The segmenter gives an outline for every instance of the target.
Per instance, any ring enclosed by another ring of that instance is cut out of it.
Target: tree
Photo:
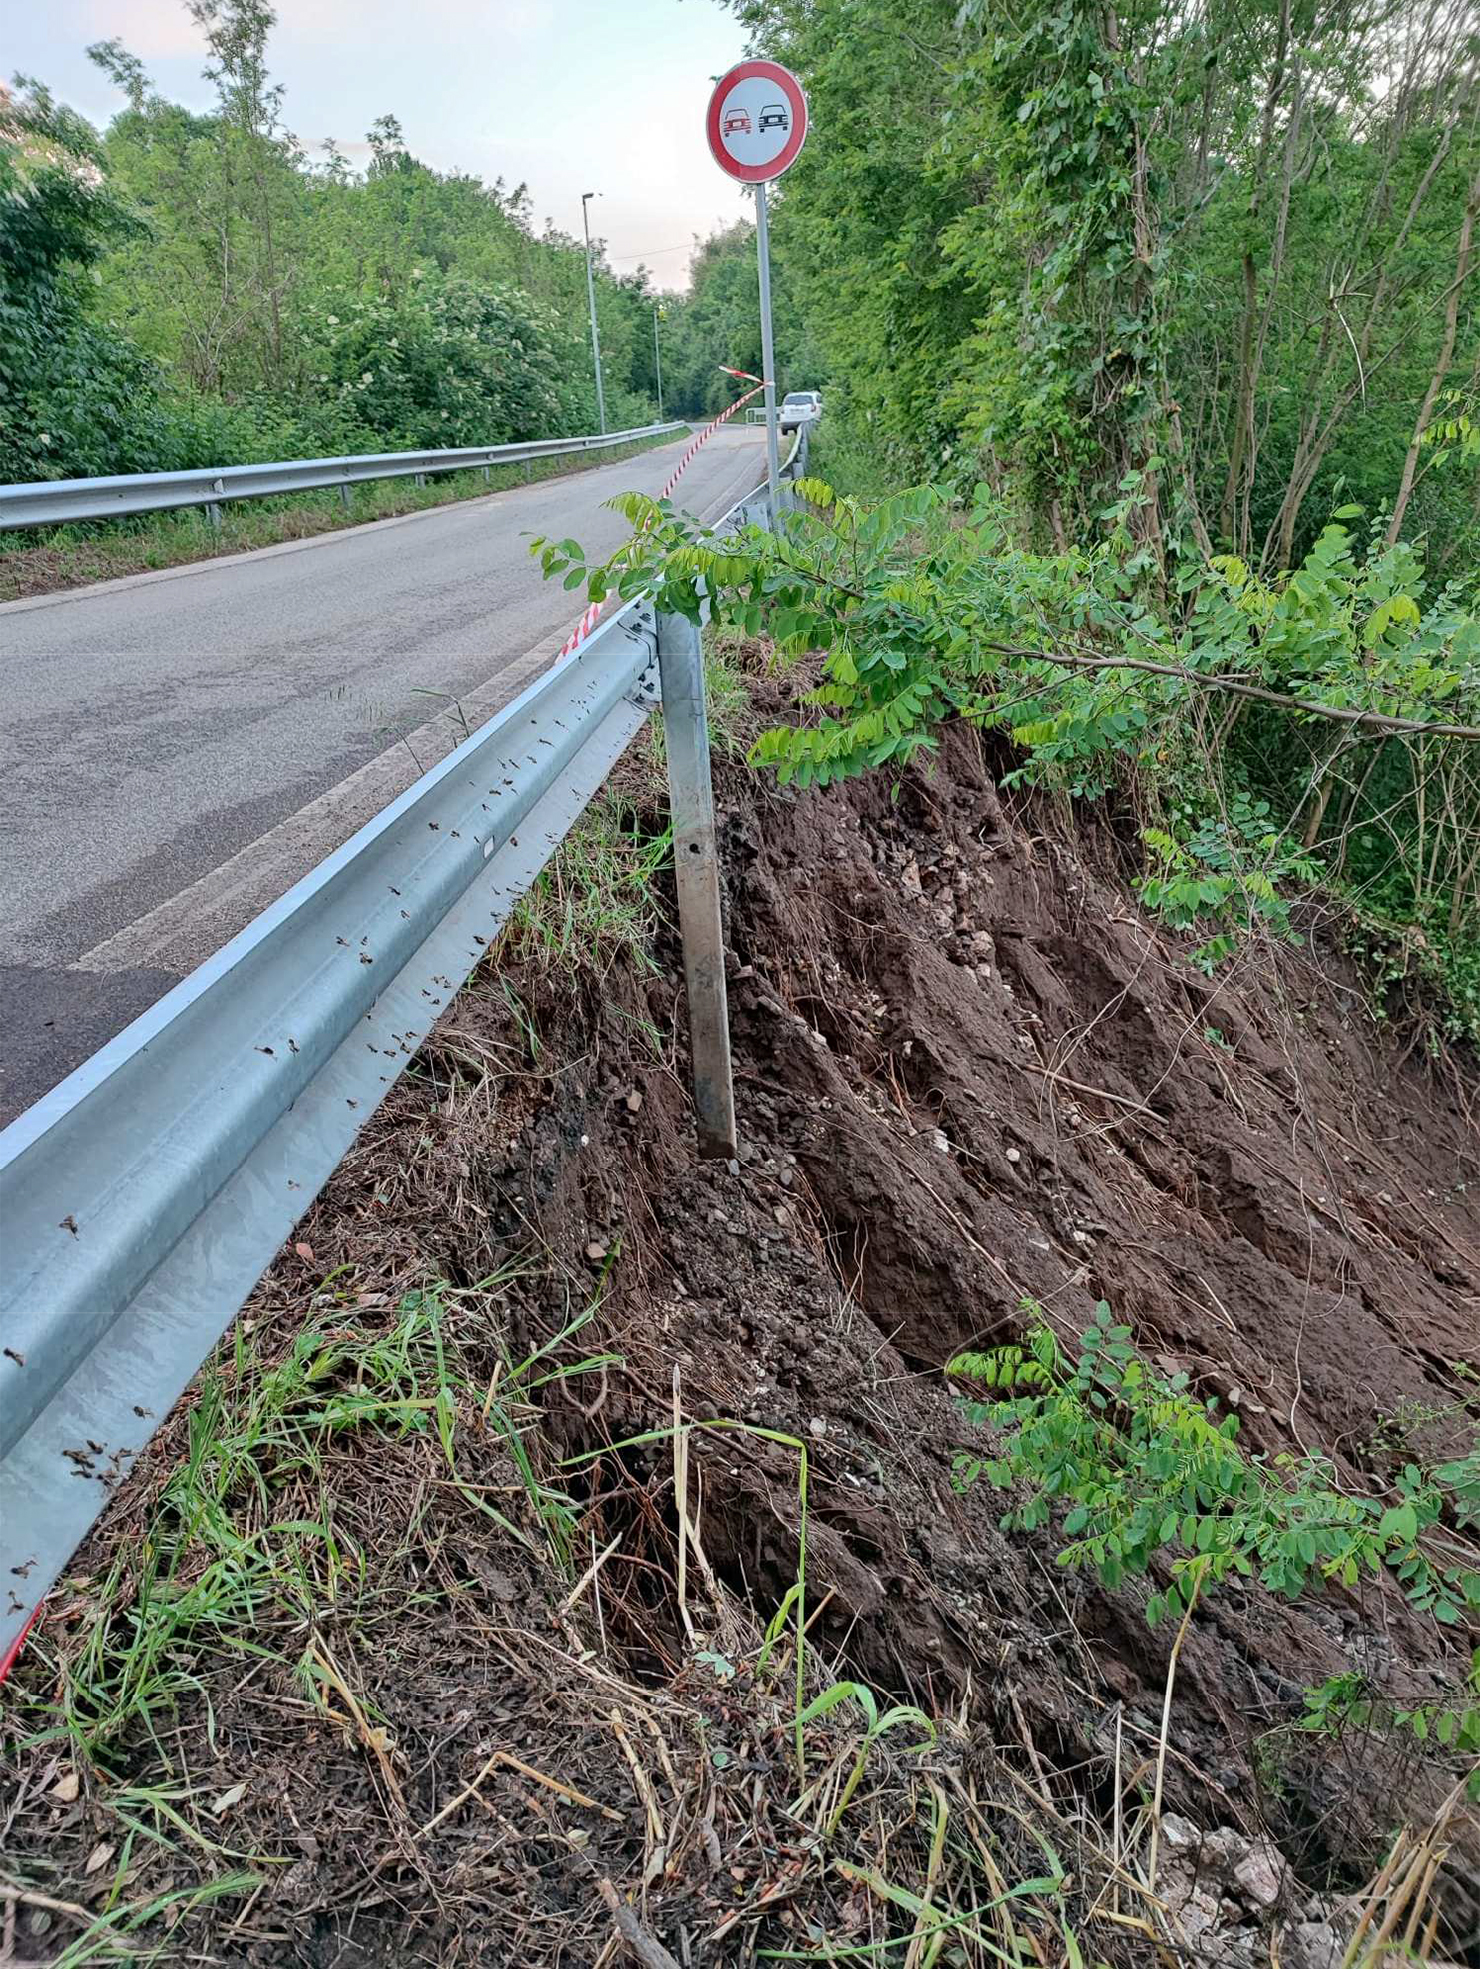
[[[78,471],[113,469],[142,443],[141,418],[158,383],[144,356],[90,313],[92,278],[105,253],[137,231],[137,222],[108,185],[96,132],[34,81],[17,76],[14,93],[0,86],[0,391],[11,411],[0,423],[0,478],[17,480],[63,476]]]
[[[733,0],[757,47],[798,68],[829,141],[808,147],[783,182],[775,234],[790,254],[834,384],[832,404],[901,477],[926,470],[989,480],[1027,533],[1062,548],[1098,533],[1129,490],[1144,560],[1164,578],[1179,557],[1228,548],[1272,571],[1297,562],[1335,506],[1358,503],[1375,516],[1403,495],[1405,522],[1453,553],[1459,529],[1474,539],[1469,485],[1451,472],[1400,482],[1433,377],[1470,368],[1478,339],[1474,251],[1459,240],[1480,151],[1477,45],[1466,10],[1404,0],[1361,0],[1329,10],[1301,0],[1140,9],[1075,0],[1027,13],[996,0]]]

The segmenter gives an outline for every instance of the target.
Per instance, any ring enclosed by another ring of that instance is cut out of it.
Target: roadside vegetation
[[[1008,781],[1053,789],[1070,812],[1114,811],[1138,841],[1134,880],[1146,907],[1191,937],[1191,962],[1211,972],[1247,933],[1296,941],[1314,924],[1366,958],[1378,1015],[1409,1014],[1431,1047],[1480,1037],[1480,59],[1466,13],[1390,4],[1309,18],[1288,5],[1125,17],[1079,4],[1025,24],[986,1],[915,0],[907,10],[743,0],[758,50],[797,66],[830,133],[787,176],[777,219],[829,387],[816,473],[783,537],[713,545],[634,499],[638,539],[594,580],[634,595],[660,579],[696,609],[695,576],[717,595],[721,618],[827,662],[806,718],[759,741],[756,763],[803,787],[874,769],[896,772],[959,717],[1009,736],[1019,755]]]
[[[930,485],[875,503],[844,496],[820,479],[806,479],[781,530],[721,541],[639,494],[623,501],[635,528],[631,543],[589,576],[592,593],[645,594],[661,581],[667,606],[699,611],[701,588],[728,624],[771,635],[783,656],[827,652],[804,720],[761,734],[751,756],[784,784],[821,785],[930,754],[953,718],[1009,736],[1018,753],[1006,782],[1051,789],[1071,812],[1109,804],[1138,834],[1134,879],[1142,904],[1189,938],[1188,962],[1210,976],[1250,936],[1299,943],[1310,925],[1301,901],[1338,901],[1326,929],[1369,957],[1379,1015],[1403,1008],[1434,1045],[1480,1038],[1480,626],[1467,584],[1432,585],[1411,546],[1364,543],[1333,520],[1294,572],[1263,580],[1233,555],[1185,565],[1171,590],[1145,576],[1132,526],[1140,495],[1129,490],[1099,543],[1061,554],[1018,545],[986,484],[966,504]],[[584,567],[556,551],[552,573]]]
[[[87,50],[118,92],[119,111],[102,133],[30,76],[0,86],[0,380],[0,482],[21,482],[389,450],[480,445],[597,430],[583,242],[536,213],[527,188],[434,169],[417,160],[394,114],[374,117],[358,169],[331,138],[311,154],[289,130],[284,92],[270,72],[274,9],[262,0],[177,0],[199,31],[215,106],[200,113],[162,97],[140,59],[116,39]],[[661,294],[647,265],[617,273],[596,241],[596,288],[608,428],[635,428],[658,419],[657,327],[667,416],[693,417],[722,408],[736,391],[718,363],[759,370],[754,238],[742,227],[698,247],[693,295]],[[784,299],[779,318],[794,345],[800,310]]]
[[[0,531],[0,602],[307,538],[373,521],[426,510],[637,456],[672,437],[614,447],[599,453],[535,459],[523,464],[430,476],[422,486],[410,479],[370,482],[347,488],[347,499],[334,489],[296,495],[223,504],[220,525],[213,525],[201,509],[47,528]]]

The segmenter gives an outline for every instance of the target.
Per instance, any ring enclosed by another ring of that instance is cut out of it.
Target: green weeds
[[[65,1737],[83,1760],[105,1759],[127,1731],[152,1733],[188,1693],[210,1706],[209,1676],[225,1660],[286,1663],[310,1691],[318,1685],[313,1660],[315,1635],[336,1617],[371,1623],[437,1594],[430,1584],[409,1589],[399,1565],[389,1604],[379,1577],[401,1553],[376,1550],[377,1514],[366,1511],[363,1485],[344,1485],[344,1458],[372,1468],[378,1449],[415,1437],[432,1446],[444,1476],[466,1503],[528,1549],[568,1563],[575,1507],[546,1477],[531,1443],[541,1392],[555,1381],[601,1367],[607,1355],[556,1365],[550,1356],[581,1330],[593,1307],[523,1360],[503,1358],[486,1390],[474,1384],[450,1325],[459,1300],[487,1303],[486,1294],[442,1288],[404,1297],[383,1333],[356,1327],[352,1309],[314,1321],[278,1359],[264,1357],[240,1323],[225,1355],[206,1373],[189,1416],[183,1453],[154,1502],[138,1539],[119,1542],[106,1575],[91,1589],[86,1637],[67,1665],[57,1706],[37,1737]],[[464,1473],[465,1448],[475,1438],[503,1449],[519,1514],[499,1509]],[[410,1520],[395,1536],[415,1536]]]
[[[1148,561],[1140,529],[1148,488],[1132,472],[1104,539],[1051,554],[1022,548],[996,494],[982,484],[968,507],[940,485],[920,485],[874,501],[843,495],[817,477],[797,483],[803,503],[777,526],[721,537],[639,493],[612,502],[633,523],[633,537],[599,566],[572,540],[544,547],[545,570],[596,596],[651,596],[697,620],[707,605],[722,634],[771,637],[780,656],[821,653],[822,679],[801,697],[800,716],[756,735],[750,760],[800,790],[930,759],[954,719],[1005,735],[1020,757],[1002,784],[1039,786],[1067,803],[1121,795],[1144,824],[1141,900],[1176,928],[1208,931],[1192,962],[1211,971],[1255,928],[1291,939],[1291,901],[1323,887],[1341,898],[1343,919],[1393,926],[1402,966],[1389,981],[1436,987],[1443,1009],[1431,1032],[1436,1041],[1480,1034],[1480,708],[1474,660],[1480,639],[1472,582],[1437,584],[1411,545],[1366,541],[1337,521],[1322,530],[1299,565],[1269,576],[1228,554],[1187,561],[1172,579]]]
[[[507,953],[553,972],[588,971],[603,980],[623,958],[647,974],[657,972],[650,946],[660,917],[654,881],[671,857],[671,828],[655,835],[647,831],[640,811],[623,795],[609,789],[598,796],[512,913],[504,944]]]
[[[1198,1595],[1234,1575],[1255,1576],[1267,1590],[1289,1599],[1333,1581],[1354,1588],[1363,1574],[1391,1573],[1413,1607],[1451,1626],[1480,1607],[1480,1562],[1463,1533],[1480,1523],[1480,1440],[1468,1456],[1430,1467],[1410,1461],[1399,1474],[1391,1502],[1338,1489],[1330,1461],[1317,1455],[1246,1456],[1237,1443],[1238,1417],[1190,1395],[1186,1375],[1163,1377],[1148,1365],[1102,1301],[1074,1359],[1066,1356],[1035,1306],[1027,1359],[989,1360],[983,1376],[976,1356],[956,1356],[950,1371],[1010,1393],[991,1403],[965,1402],[967,1419],[997,1435],[995,1454],[959,1453],[955,1479],[966,1490],[982,1476],[997,1488],[1025,1485],[1027,1494],[1003,1518],[1004,1529],[1038,1530],[1063,1508],[1061,1565],[1091,1568],[1109,1588],[1148,1570],[1157,1553],[1171,1552],[1170,1584],[1147,1602],[1148,1621],[1188,1611]]]
[[[1305,1711],[1296,1727],[1308,1734],[1336,1737],[1348,1728],[1384,1735],[1406,1736],[1419,1746],[1430,1745],[1477,1761],[1468,1783],[1471,1796],[1480,1802],[1480,1649],[1476,1647],[1461,1686],[1449,1697],[1403,1703],[1377,1694],[1363,1675],[1354,1672],[1337,1676],[1305,1692]]]

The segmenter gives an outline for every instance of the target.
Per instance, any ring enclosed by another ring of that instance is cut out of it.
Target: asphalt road
[[[5,906],[0,926],[0,1122],[13,1117],[232,935],[544,667],[578,613],[580,599],[543,580],[528,551],[529,535],[575,536],[594,555],[618,546],[628,526],[603,503],[619,490],[659,491],[679,453],[670,445],[625,461],[452,506],[285,545],[0,607],[0,868]],[[675,496],[700,518],[716,518],[764,476],[761,434],[725,428],[691,462]]]

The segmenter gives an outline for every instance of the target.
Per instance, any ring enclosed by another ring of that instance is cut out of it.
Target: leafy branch
[[[1061,1566],[1092,1569],[1109,1588],[1148,1571],[1157,1554],[1171,1552],[1170,1580],[1147,1604],[1148,1622],[1187,1612],[1198,1596],[1234,1575],[1255,1576],[1268,1590],[1289,1599],[1333,1582],[1352,1589],[1364,1575],[1392,1574],[1412,1606],[1451,1626],[1480,1611],[1480,1569],[1462,1535],[1480,1523],[1480,1438],[1469,1455],[1430,1469],[1410,1461],[1399,1474],[1393,1502],[1341,1491],[1329,1460],[1313,1455],[1246,1456],[1237,1444],[1239,1419],[1189,1395],[1186,1374],[1165,1378],[1149,1367],[1103,1301],[1071,1360],[1037,1311],[1022,1361],[998,1358],[983,1374],[978,1356],[958,1355],[948,1371],[999,1390],[1008,1381],[1014,1392],[989,1403],[966,1401],[967,1418],[1000,1438],[993,1454],[959,1453],[955,1481],[965,1490],[983,1477],[997,1489],[1023,1485],[1027,1493],[1002,1519],[1004,1529],[1038,1530],[1063,1510]]]

